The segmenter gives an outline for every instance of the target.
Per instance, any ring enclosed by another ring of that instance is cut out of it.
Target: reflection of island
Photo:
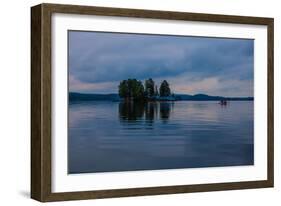
[[[153,123],[154,120],[158,119],[165,120],[165,121],[169,119],[171,111],[172,108],[174,103],[172,102],[141,102],[125,101],[119,103],[119,117],[121,121],[128,122],[137,121],[141,119],[151,123]]]
[[[144,103],[140,102],[141,103],[133,102],[120,102],[119,105],[119,115],[120,119],[128,121],[134,121],[138,119],[142,119],[143,118],[145,109],[144,108]]]
[[[176,100],[174,101],[216,101],[220,102],[221,100],[234,101],[252,101],[255,99],[252,97],[230,97],[216,96],[212,96],[205,94],[197,94],[193,95],[187,94],[174,94],[170,96]],[[114,93],[104,94],[98,94],[92,93],[94,94],[85,93],[81,93],[69,92],[69,101],[70,103],[84,101],[110,101],[117,102],[125,100],[122,98],[120,98],[119,94]],[[164,98],[159,97],[158,96],[158,100],[160,101]],[[166,100],[168,98],[166,97],[165,97]]]

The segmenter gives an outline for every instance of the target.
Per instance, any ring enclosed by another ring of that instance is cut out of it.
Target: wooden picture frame
[[[273,52],[274,22],[272,18],[220,15],[177,12],[144,10],[113,8],[51,4],[41,4],[31,8],[31,197],[41,202],[103,198],[133,196],[198,192],[228,190],[258,188],[273,187],[274,177],[274,147],[273,142],[274,122],[273,111],[274,107],[273,72]],[[91,15],[121,17],[128,17],[154,19],[176,20],[200,22],[214,22],[240,24],[261,25],[267,26],[267,78],[268,82],[267,111],[267,179],[259,181],[248,181],[207,184],[185,185],[172,185],[168,186],[118,189],[87,191],[69,192],[54,193],[51,188],[52,184],[51,139],[52,130],[51,126],[52,116],[51,100],[52,96],[51,91],[52,84],[51,65],[51,27],[51,16],[55,13],[60,13],[84,15]]]

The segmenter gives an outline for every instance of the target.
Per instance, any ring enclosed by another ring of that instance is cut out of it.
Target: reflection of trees
[[[161,119],[166,121],[170,118],[171,109],[173,106],[173,102],[135,102],[131,101],[131,102],[126,101],[124,102],[120,102],[119,105],[119,116],[120,120],[131,121],[136,121],[143,118],[148,122],[153,123],[153,121],[157,119]]]
[[[164,120],[170,119],[169,118],[172,104],[169,102],[161,102],[160,105],[160,118]]]
[[[119,105],[119,118],[123,120],[128,120],[128,121],[132,120],[136,120],[142,118],[144,114],[144,103],[138,102],[140,103],[133,102],[129,102],[125,101],[127,102],[120,102]]]
[[[145,104],[145,119],[152,122],[157,116],[157,104],[154,102],[149,102]]]

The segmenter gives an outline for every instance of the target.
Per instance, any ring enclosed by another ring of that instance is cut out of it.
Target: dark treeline
[[[154,99],[158,97],[167,97],[171,96],[171,90],[169,84],[166,80],[162,81],[158,92],[158,88],[153,79],[149,78],[149,79],[145,81],[144,86],[142,82],[136,79],[129,79],[121,81],[119,85],[119,95],[120,97],[125,99],[126,100],[143,100]]]

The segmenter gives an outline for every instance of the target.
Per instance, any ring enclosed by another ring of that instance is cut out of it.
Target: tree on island
[[[119,89],[119,96],[122,98],[127,98],[129,95],[129,91],[128,87],[127,80],[122,80],[124,81],[121,81],[118,87]]]
[[[149,79],[145,81],[145,95],[146,93],[147,97],[151,97],[155,95],[155,89],[154,91],[155,85],[154,81],[150,78]]]
[[[161,84],[161,85],[159,89],[159,92],[157,86],[151,78],[149,78],[149,79],[145,81],[145,88],[142,83],[142,82],[135,79],[129,79],[121,81],[119,85],[119,96],[125,100],[126,101],[148,101],[153,101],[161,99],[162,100],[166,98],[159,98],[159,96],[162,97],[171,97],[171,91],[168,83],[165,79]]]
[[[159,91],[160,89],[160,96],[162,97],[166,97],[171,95],[171,91],[168,83],[165,79],[161,84],[160,87]]]
[[[129,80],[124,80],[120,82],[119,87],[119,96],[122,98],[128,99],[141,100],[144,98],[144,88],[141,81],[137,81],[136,79],[127,79]]]

